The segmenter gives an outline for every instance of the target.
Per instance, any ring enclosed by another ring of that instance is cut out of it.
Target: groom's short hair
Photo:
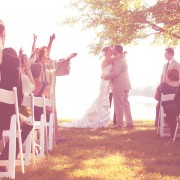
[[[173,56],[174,56],[174,49],[172,48],[166,48],[165,51]]]
[[[121,55],[123,52],[123,46],[121,45],[115,45],[114,47],[115,51],[119,52]]]
[[[112,48],[110,46],[106,46],[104,47],[103,47],[101,51],[106,52],[110,49]]]

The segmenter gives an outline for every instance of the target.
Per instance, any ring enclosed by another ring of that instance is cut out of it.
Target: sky
[[[27,55],[30,55],[33,39],[33,32],[38,36],[37,43],[37,48],[48,44],[50,35],[55,33],[56,37],[53,43],[51,54],[51,59],[59,59],[67,56],[73,52],[77,52],[78,54],[71,62],[71,72],[69,76],[57,77],[57,100],[58,106],[65,106],[60,102],[64,101],[69,102],[69,100],[62,98],[69,96],[76,98],[78,98],[71,102],[74,107],[77,101],[84,109],[83,102],[87,105],[98,93],[101,73],[101,66],[100,68],[101,61],[99,56],[89,55],[87,46],[96,39],[94,32],[90,31],[86,32],[82,32],[80,26],[71,27],[67,26],[64,27],[59,24],[61,20],[74,13],[72,10],[65,9],[64,6],[70,0],[54,0],[38,1],[33,0],[29,1],[19,0],[5,0],[1,2],[0,11],[0,17],[4,22],[6,26],[6,38],[5,47],[12,47],[18,51],[22,47],[24,51]],[[132,86],[132,88],[151,86],[156,87],[159,82],[163,64],[165,63],[164,52],[165,47],[161,46],[152,47],[150,44],[150,39],[142,41],[139,46],[133,47],[124,47],[128,52],[127,59],[129,67],[129,74]],[[179,49],[175,50],[175,58],[180,62],[180,50]],[[87,99],[86,103],[85,103],[85,99]],[[66,108],[67,112],[68,108]]]

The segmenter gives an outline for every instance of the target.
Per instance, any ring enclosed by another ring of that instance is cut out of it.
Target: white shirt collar
[[[169,62],[169,64],[173,62],[172,61],[175,59],[173,58],[167,62]]]

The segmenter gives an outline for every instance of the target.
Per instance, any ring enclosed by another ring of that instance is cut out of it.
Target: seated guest
[[[31,94],[35,88],[35,86],[34,79],[33,79],[30,67],[31,63],[28,57],[27,56],[27,55],[20,53],[20,57],[21,71],[22,88],[23,94],[25,96],[27,96]],[[28,107],[21,105],[19,106],[19,110],[21,117],[21,118],[25,118],[29,117],[30,113],[31,114]],[[22,48],[20,51],[22,52]]]
[[[166,94],[175,94],[178,88],[179,84],[179,73],[177,69],[170,69],[169,71],[168,69],[167,75],[168,81],[164,82],[163,82],[158,86],[156,91],[155,98],[158,102],[157,106],[156,107],[156,116],[155,125],[157,126],[159,115],[161,93]],[[166,101],[168,102],[164,102],[163,105],[164,107],[170,103],[172,102],[170,101]]]
[[[177,122],[176,120],[180,113],[180,86],[179,86],[175,95],[173,102],[170,103],[172,104],[170,104],[166,106],[165,105],[166,120],[170,128],[171,134],[172,139],[174,136],[176,126]]]
[[[22,83],[23,95],[27,96],[34,90],[35,86],[34,80],[32,75],[30,67],[31,65],[31,60],[26,56],[28,55],[24,54],[23,53],[22,47],[19,52],[20,61],[22,62],[20,62],[21,66],[21,75]]]
[[[49,87],[47,82],[46,81],[42,81],[43,71],[43,67],[41,63],[35,63],[33,64],[32,64],[30,68],[31,68],[32,75],[34,79],[35,84],[35,88],[33,92],[34,94],[34,96],[41,97],[39,96],[45,95],[45,97],[49,98],[49,89],[48,89]],[[35,107],[34,110],[35,121],[36,120],[40,120],[40,117],[43,112],[43,109],[39,107]],[[50,112],[48,109],[46,113],[47,119],[48,121],[49,119]]]
[[[23,98],[22,85],[20,73],[20,60],[16,52],[13,48],[6,48],[3,50],[2,57],[2,62],[0,66],[1,77],[0,88],[8,90],[13,90],[13,87],[17,87],[18,101],[19,105],[21,105]],[[14,106],[10,105],[7,105],[3,103],[0,103],[0,139],[2,139],[2,132],[3,130],[7,130],[10,128],[10,124],[11,116],[16,113],[15,112]],[[22,143],[25,141],[28,135],[32,129],[32,124],[28,121],[22,121],[21,119],[21,129]],[[9,143],[7,142],[0,156],[1,161],[2,160],[7,160],[8,158]],[[16,157],[17,157],[19,150],[18,141],[16,141]],[[4,171],[3,170],[4,167],[0,167],[0,171]]]
[[[40,48],[36,48],[37,35],[34,35],[34,39],[32,49],[32,53],[31,57],[35,63],[41,63],[43,66],[43,80],[45,80],[48,82],[49,96],[50,98],[55,100],[55,90],[56,76],[58,76],[69,75],[70,71],[70,63],[71,59],[78,55],[76,54],[78,53],[73,53],[68,56],[68,57],[60,59],[56,61],[55,60],[51,60],[49,56],[51,50],[52,44],[55,38],[55,34],[54,34],[50,36],[50,38],[48,46],[44,46]],[[55,129],[56,143],[63,142],[67,140],[67,138],[65,138],[62,136],[61,135],[58,128],[58,124],[56,112],[56,108],[55,111]]]

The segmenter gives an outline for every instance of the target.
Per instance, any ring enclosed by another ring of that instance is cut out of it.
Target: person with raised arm
[[[41,63],[43,66],[43,76],[42,81],[46,81],[48,84],[49,93],[48,93],[50,98],[54,101],[55,109],[54,107],[55,115],[55,133],[56,143],[63,142],[67,140],[67,138],[63,137],[60,133],[58,127],[58,123],[56,111],[56,103],[55,92],[56,80],[56,76],[58,76],[69,75],[70,71],[70,60],[76,56],[77,56],[77,53],[73,53],[68,56],[68,57],[57,60],[51,60],[50,57],[50,53],[52,46],[52,44],[55,38],[55,34],[52,34],[50,37],[49,41],[48,46],[44,46],[40,48],[34,48],[36,47],[37,35],[36,37],[34,36],[32,51],[33,49],[32,54],[34,57],[34,62],[37,63]]]
[[[60,126],[63,127],[68,127],[87,128],[106,128],[109,126],[110,122],[110,109],[109,94],[110,84],[111,84],[110,80],[106,80],[102,79],[100,80],[99,93],[97,97],[90,106],[81,118],[71,123],[61,123]],[[103,54],[103,60],[101,64],[102,72],[103,76],[104,76],[112,71],[112,65],[115,60],[114,58],[111,58],[112,54],[112,51],[110,46],[106,46],[108,47],[104,47],[101,51],[102,56]]]

